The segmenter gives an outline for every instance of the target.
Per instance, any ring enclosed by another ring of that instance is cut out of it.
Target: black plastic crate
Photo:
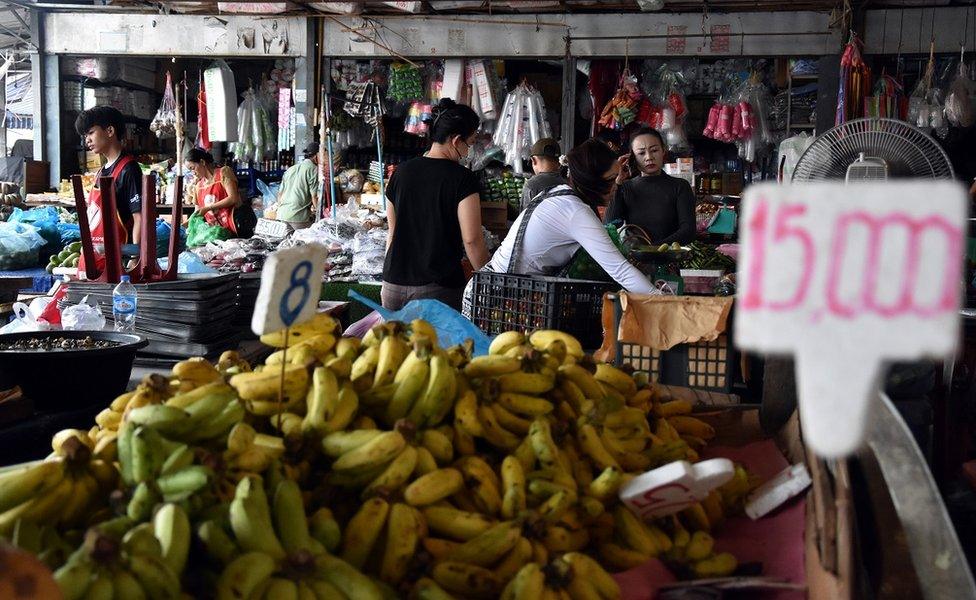
[[[652,381],[664,384],[729,393],[733,384],[735,352],[729,343],[729,335],[723,334],[713,341],[688,344],[680,344],[666,351],[658,351],[646,346],[625,343],[621,344],[616,364],[629,364],[639,371],[649,372]]]
[[[603,294],[620,289],[616,283],[537,276],[505,274],[484,271],[474,273],[471,320],[483,331],[491,335],[511,330],[529,331],[541,329],[557,329],[575,336],[586,349],[595,349],[601,347],[603,338],[602,320]]]

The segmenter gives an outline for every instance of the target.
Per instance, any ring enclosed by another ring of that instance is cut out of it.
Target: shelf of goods
[[[276,351],[254,368],[233,352],[224,352],[215,365],[203,359],[181,360],[169,373],[148,375],[136,389],[107,402],[90,430],[63,430],[52,438],[53,454],[46,460],[6,469],[0,476],[0,534],[44,562],[67,597],[78,598],[113,590],[116,597],[298,598],[379,599],[393,597],[462,598],[646,598],[677,580],[723,577],[761,562],[763,575],[807,587],[814,598],[840,598],[850,595],[855,546],[850,480],[845,462],[835,465],[833,481],[817,461],[805,455],[794,417],[770,440],[760,432],[756,410],[695,405],[685,390],[648,384],[645,377],[589,360],[577,339],[559,331],[505,332],[494,339],[488,355],[471,357],[467,345],[441,348],[432,325],[423,321],[377,325],[363,339],[341,338],[334,318],[319,314],[312,321],[260,338]],[[670,462],[725,455],[736,461],[732,480],[672,517],[643,522],[616,499],[619,489],[639,473]],[[741,516],[749,492],[786,465],[807,460],[815,477],[811,492],[757,522]],[[940,558],[911,551],[915,558],[930,558],[947,598],[956,596],[965,566],[943,524],[938,496],[925,496],[926,539],[944,535]],[[875,424],[874,453],[903,444],[909,434],[889,425],[892,413]],[[920,459],[906,452],[900,470],[923,469],[907,490],[935,494]],[[905,553],[906,534],[873,552]],[[923,534],[903,519],[907,534]]]

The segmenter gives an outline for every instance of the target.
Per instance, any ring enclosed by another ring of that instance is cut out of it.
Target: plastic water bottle
[[[129,333],[134,332],[134,326],[136,318],[137,304],[137,291],[133,284],[131,284],[129,276],[123,275],[120,282],[113,290],[113,317],[115,325],[114,329],[118,332]]]

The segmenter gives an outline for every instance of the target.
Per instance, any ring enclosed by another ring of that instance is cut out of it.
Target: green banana
[[[213,472],[209,467],[198,465],[191,465],[173,473],[159,477],[156,483],[164,499],[182,499],[206,486],[214,477]]]
[[[285,551],[290,554],[302,550],[310,550],[311,540],[300,488],[296,482],[287,479],[279,483],[274,495],[273,515],[277,531]]]
[[[123,481],[126,485],[130,486],[136,483],[133,471],[133,452],[132,435],[135,427],[127,423],[123,423],[119,429],[116,446],[120,473]]]
[[[162,546],[158,538],[156,537],[153,525],[147,522],[134,527],[126,533],[122,539],[122,547],[130,554],[140,554],[149,556],[162,557]]]
[[[231,525],[238,542],[243,550],[263,552],[277,559],[285,558],[285,551],[275,533],[272,523],[268,502],[260,480],[253,477],[245,477],[238,484],[235,497],[230,506],[230,517]]]
[[[72,556],[65,565],[55,571],[53,577],[64,595],[65,600],[78,600],[84,596],[90,584],[94,569],[94,565],[86,551],[82,549]]]
[[[153,523],[154,532],[161,546],[163,559],[176,575],[182,574],[189,553],[191,532],[189,519],[184,510],[172,503],[167,503],[155,512]]]
[[[272,575],[276,568],[275,559],[263,552],[249,552],[238,557],[225,567],[221,574],[217,584],[216,595],[217,600],[238,600],[251,598],[254,591],[258,588]]]
[[[239,554],[240,550],[236,543],[226,532],[220,524],[213,520],[209,520],[200,524],[197,529],[197,536],[202,542],[207,553],[222,565],[227,565]]]
[[[337,550],[341,542],[342,535],[341,528],[331,512],[328,508],[319,508],[309,519],[309,523],[310,533],[314,539],[323,545],[328,552],[333,553]]]
[[[270,600],[298,600],[298,585],[293,581],[279,577],[274,577],[269,580],[269,584],[264,593],[263,598]]]
[[[177,576],[161,558],[157,557],[136,554],[129,557],[129,569],[139,582],[149,598],[155,599],[176,598],[180,596],[180,581]]]
[[[126,510],[127,516],[131,519],[136,522],[144,521],[151,516],[153,507],[160,501],[160,497],[153,487],[145,481],[141,481],[135,488]]]
[[[333,585],[349,598],[357,600],[384,600],[383,593],[377,584],[348,563],[340,559],[327,554],[316,557],[316,569],[319,576]]]
[[[232,427],[243,419],[246,412],[244,405],[238,401],[234,401],[228,403],[210,422],[189,432],[188,436],[191,441],[200,441],[209,440],[226,434]]]
[[[145,592],[139,582],[131,573],[124,569],[119,569],[114,572],[112,581],[114,590],[114,597],[118,600],[145,600],[146,596]]]
[[[89,585],[84,597],[87,600],[112,600],[114,595],[113,579],[111,573],[103,569],[96,572]]]
[[[195,457],[193,449],[187,445],[183,444],[176,450],[168,455],[160,470],[160,475],[163,476],[173,473],[191,465]]]
[[[149,427],[166,435],[177,436],[187,431],[192,425],[189,413],[179,408],[164,404],[151,404],[129,410],[125,419],[133,425]]]

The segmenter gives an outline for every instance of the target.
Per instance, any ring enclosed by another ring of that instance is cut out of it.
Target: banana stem
[[[285,328],[284,346],[282,350],[282,358],[280,372],[277,413],[280,420],[280,416],[284,411],[285,382],[286,366],[288,365],[287,354],[289,343],[290,326]]]

